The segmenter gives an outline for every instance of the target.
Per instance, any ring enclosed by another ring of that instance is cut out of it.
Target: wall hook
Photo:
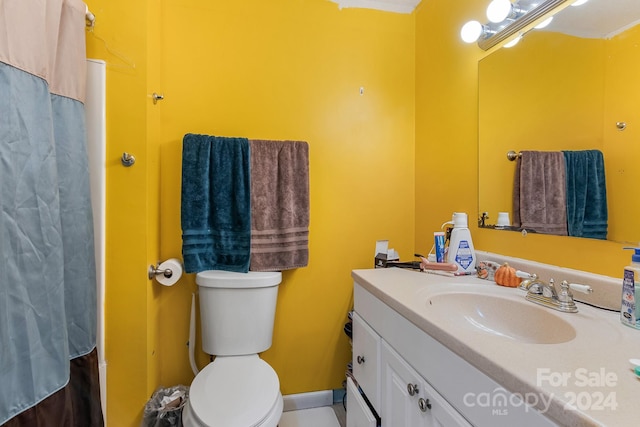
[[[159,94],[154,92],[152,95],[153,103],[154,105],[158,103],[157,102],[164,99],[164,95],[163,94]]]
[[[122,166],[129,167],[135,164],[136,159],[135,158],[132,154],[125,152],[123,152],[121,159]]]
[[[616,128],[620,131],[621,131],[625,130],[627,125],[626,122],[616,122]]]

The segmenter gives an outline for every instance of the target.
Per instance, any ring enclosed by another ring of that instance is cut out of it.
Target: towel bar
[[[522,155],[520,152],[516,152],[512,150],[511,150],[507,153],[507,157],[509,161],[515,161],[516,159],[521,157]]]

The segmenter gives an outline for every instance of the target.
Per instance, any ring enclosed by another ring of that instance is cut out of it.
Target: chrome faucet
[[[521,281],[519,288],[522,290],[528,291],[531,286],[535,284],[539,284],[536,282],[541,282],[536,274],[529,274],[525,272],[521,272],[519,271],[520,270],[516,271],[516,276],[526,280]]]
[[[486,220],[490,218],[489,217],[488,212],[483,212],[481,216],[478,219],[478,226],[481,227],[487,227]]]
[[[593,289],[589,285],[584,285],[569,283],[566,280],[561,282],[559,293],[556,289],[553,278],[547,283],[541,280],[534,273],[530,278],[521,282],[520,288],[527,291],[526,299],[533,302],[559,311],[573,313],[577,312],[578,310],[573,298],[572,290],[584,293],[592,293]]]

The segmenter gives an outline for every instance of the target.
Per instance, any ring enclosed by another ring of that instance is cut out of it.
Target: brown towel
[[[250,271],[278,271],[303,267],[308,264],[309,191],[309,174],[308,143],[301,141],[278,141],[250,140],[251,182],[251,204],[252,218]]]
[[[560,235],[567,235],[565,162],[563,152],[523,151],[517,162],[514,182],[513,201],[513,225],[526,229],[532,229],[540,233]]]

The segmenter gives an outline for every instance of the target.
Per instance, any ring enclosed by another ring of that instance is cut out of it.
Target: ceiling
[[[583,38],[609,38],[631,27],[640,23],[640,0],[590,0],[586,3],[576,7],[569,6],[555,16],[552,22],[545,30],[564,33]]]
[[[412,13],[415,8],[420,2],[422,0],[330,0],[333,2],[338,4],[340,8],[365,8],[400,13]]]

